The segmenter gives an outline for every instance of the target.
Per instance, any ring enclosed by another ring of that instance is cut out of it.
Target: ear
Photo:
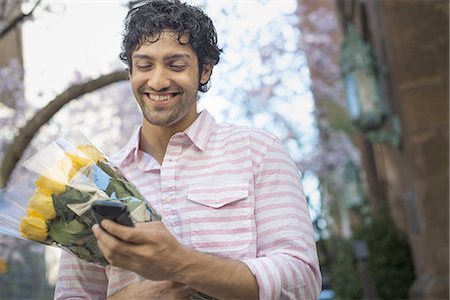
[[[206,84],[209,80],[211,76],[213,68],[212,64],[210,63],[206,64],[204,64],[202,68],[202,72],[200,76],[200,83],[202,84]]]

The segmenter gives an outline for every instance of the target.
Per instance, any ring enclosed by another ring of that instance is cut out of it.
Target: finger
[[[126,244],[119,240],[105,233],[106,237],[104,236],[97,240],[98,247],[102,252],[105,258],[111,265],[119,267],[128,269],[131,267],[130,262],[131,259],[130,252],[126,250]]]
[[[130,243],[144,243],[144,242],[141,237],[136,239],[137,234],[139,236],[135,231],[133,227],[126,226],[122,225],[119,224],[110,220],[105,219],[101,222],[101,226],[105,231],[119,239]]]
[[[129,251],[127,243],[119,239],[113,235],[109,233],[96,224],[91,228],[97,240],[97,244],[106,257],[110,252],[119,253],[125,255]],[[103,227],[103,222],[102,225]]]
[[[101,221],[100,226],[105,231],[116,236],[116,234],[114,233],[120,232],[122,228],[128,229],[132,228],[131,227],[119,224],[116,222],[106,219],[105,219]]]
[[[105,241],[106,244],[108,242],[106,241],[111,241],[118,240],[110,232],[106,231],[104,227],[103,226],[103,222],[101,227],[97,224],[96,224],[92,226],[92,230],[98,242],[99,241]]]
[[[93,232],[97,240],[101,238],[105,233],[105,232],[98,224],[94,224],[91,229],[92,229]]]
[[[122,240],[132,243],[137,244],[149,244],[153,243],[159,239],[160,234],[164,234],[166,230],[165,226],[159,221],[151,222],[138,223],[133,227],[123,226],[109,220],[103,220],[101,224],[103,228],[111,234]]]

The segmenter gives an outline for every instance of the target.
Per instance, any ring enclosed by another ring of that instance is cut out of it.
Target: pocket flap
[[[246,183],[234,183],[232,184],[221,185],[215,186],[209,186],[194,184],[196,185],[189,185],[187,198],[192,201],[209,207],[215,208],[219,208],[230,203],[240,200],[248,198],[249,192],[248,188],[250,184]]]

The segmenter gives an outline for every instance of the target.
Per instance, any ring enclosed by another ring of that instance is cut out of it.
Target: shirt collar
[[[111,158],[112,162],[118,166],[119,167],[121,167],[123,163],[124,163],[126,159],[132,156],[133,157],[135,161],[137,161],[138,155],[140,131],[142,126],[139,126],[135,131],[125,146]]]
[[[196,119],[184,132],[189,138],[196,147],[202,151],[205,151],[210,137],[216,122],[214,118],[207,110],[203,110]],[[126,145],[117,153],[111,159],[117,166],[121,167],[127,158],[132,158],[136,161],[138,161],[139,155],[139,146],[141,126],[139,126],[134,133]]]
[[[205,151],[210,137],[216,122],[214,118],[207,110],[203,110],[196,119],[185,131],[186,134],[190,139],[201,151]]]

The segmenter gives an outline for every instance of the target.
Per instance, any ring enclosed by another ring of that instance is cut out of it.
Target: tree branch
[[[14,28],[26,18],[31,16],[36,8],[40,3],[43,0],[37,0],[35,4],[31,10],[31,11],[26,14],[24,14],[22,13],[17,16],[5,27],[0,31],[0,39],[1,39],[10,31]]]
[[[7,148],[0,167],[0,188],[5,187],[16,165],[38,130],[54,116],[64,105],[77,98],[83,95],[94,91],[111,84],[117,82],[127,79],[127,72],[123,71],[117,71],[115,72],[101,76],[98,78],[81,84],[73,85],[56,97],[34,115],[19,132],[18,134]]]

